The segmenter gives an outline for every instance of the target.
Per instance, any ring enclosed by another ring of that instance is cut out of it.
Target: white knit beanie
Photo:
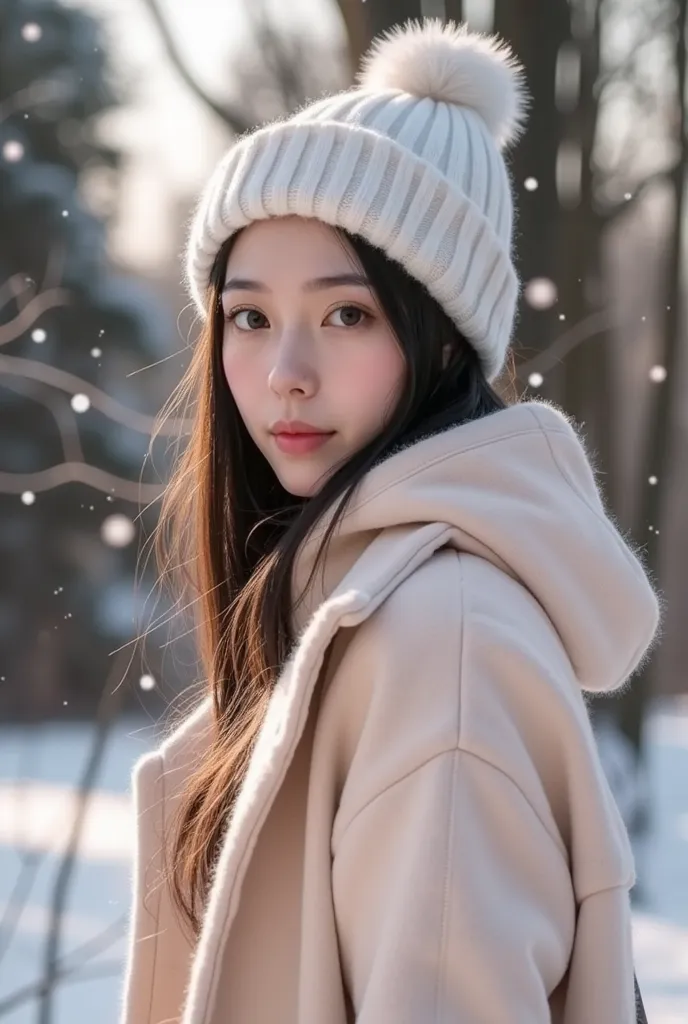
[[[207,315],[209,274],[219,249],[228,237],[253,221],[289,215],[313,218],[360,236],[382,250],[425,286],[478,352],[487,379],[492,381],[502,370],[511,335],[519,286],[511,258],[513,208],[510,181],[500,149],[519,135],[527,107],[521,67],[500,39],[469,32],[465,27],[428,18],[421,23],[410,22],[375,41],[364,62],[356,87],[308,105],[288,119],[269,124],[240,138],[219,162],[200,198],[191,221],[186,254],[186,283],[204,319]]]

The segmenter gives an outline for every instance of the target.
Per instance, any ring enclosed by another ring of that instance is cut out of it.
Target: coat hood
[[[304,594],[303,607],[308,609],[339,586],[355,586],[356,561],[381,531],[402,527],[405,534],[431,522],[451,525],[453,546],[484,557],[520,582],[538,600],[563,642],[583,690],[602,692],[619,688],[642,662],[660,635],[662,600],[629,540],[624,539],[605,508],[582,440],[568,417],[554,405],[540,400],[520,403],[421,440],[394,453],[366,475],[329,543],[322,576],[318,571],[308,590],[304,589],[316,550],[332,513],[331,509],[301,548],[295,564],[295,595]]]

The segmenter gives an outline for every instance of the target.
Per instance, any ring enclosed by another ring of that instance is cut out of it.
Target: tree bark
[[[598,0],[587,31],[576,33],[575,44],[580,62],[580,79],[578,101],[566,125],[569,136],[579,148],[581,165],[580,196],[576,205],[562,211],[563,242],[559,250],[561,261],[558,276],[561,283],[560,306],[568,322],[579,322],[602,308],[607,300],[602,283],[602,250],[605,221],[597,213],[594,189],[594,150],[599,112],[599,94],[597,88],[600,76],[601,7]],[[592,343],[582,345],[570,354],[563,367],[563,403],[568,411],[585,424],[585,432],[592,446],[605,495],[611,505],[615,506],[618,495],[615,471],[615,432],[617,417],[613,406],[614,394],[612,376],[609,330],[602,330]]]
[[[422,15],[422,5],[421,0],[367,0],[364,6],[368,31],[370,39],[387,30],[410,19],[420,19]]]
[[[686,89],[687,83],[686,32],[688,25],[688,0],[676,0],[677,21],[674,54],[677,84],[676,140],[679,157],[670,175],[674,204],[674,212],[668,247],[665,299],[663,306],[662,353],[657,361],[666,369],[666,380],[661,383],[647,382],[651,390],[644,451],[641,458],[638,485],[642,490],[638,516],[634,530],[635,539],[646,548],[646,565],[660,584],[660,559],[665,533],[663,529],[668,488],[668,477],[671,467],[671,444],[675,415],[680,399],[679,362],[681,313],[683,224],[685,213],[685,175],[688,158],[688,137],[686,129]],[[656,653],[648,661],[619,701],[619,723],[633,744],[641,761],[644,757],[643,726],[647,701],[653,691],[657,662]],[[654,486],[649,484],[649,476],[656,476],[658,482]]]
[[[365,13],[365,5],[359,0],[337,0],[338,5],[344,25],[346,36],[350,70],[352,78],[360,66],[361,57],[365,52],[370,42],[369,30]]]
[[[518,272],[524,284],[536,276],[552,279],[556,276],[556,257],[559,245],[560,206],[556,182],[557,155],[562,138],[562,119],[556,105],[555,88],[557,58],[561,45],[571,37],[570,14],[568,0],[549,0],[544,4],[536,0],[494,0],[494,31],[510,43],[517,57],[524,66],[527,85],[531,98],[530,116],[523,137],[507,158],[513,178],[517,208],[515,252]],[[535,310],[522,300],[514,345],[530,358],[547,347],[555,335],[558,322],[554,310]],[[523,183],[532,176],[539,184],[535,191],[526,190]],[[545,381],[544,391],[550,399],[554,397]]]
[[[463,8],[463,0],[445,0],[445,15],[447,20],[451,20],[460,24],[464,19]]]

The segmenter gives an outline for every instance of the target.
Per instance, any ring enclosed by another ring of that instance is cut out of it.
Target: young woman
[[[631,847],[598,761],[583,692],[609,692],[624,685],[658,636],[659,600],[638,559],[607,516],[582,442],[567,416],[546,402],[505,403],[493,386],[507,358],[518,285],[511,259],[512,202],[502,147],[516,137],[525,110],[520,70],[504,45],[453,26],[427,22],[407,26],[375,45],[357,86],[238,140],[218,166],[200,200],[189,236],[188,281],[205,323],[179,397],[192,405],[192,431],[165,496],[159,538],[161,568],[178,567],[194,609],[208,694],[197,709],[134,770],[138,848],[124,1024],[545,1024],[630,1024],[635,1018],[629,891],[635,880]]]

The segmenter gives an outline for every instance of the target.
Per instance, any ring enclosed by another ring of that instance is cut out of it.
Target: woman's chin
[[[295,462],[289,465],[282,461],[271,460],[273,470],[283,488],[290,494],[296,497],[309,498],[317,494],[336,467],[319,465],[314,462],[304,459],[300,464]]]

